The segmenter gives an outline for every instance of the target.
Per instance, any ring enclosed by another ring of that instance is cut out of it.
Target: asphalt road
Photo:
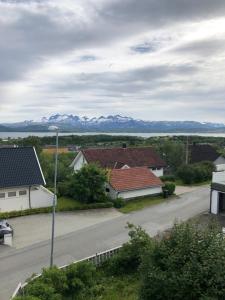
[[[152,237],[158,232],[171,227],[175,220],[186,220],[196,215],[209,209],[209,187],[201,187],[194,191],[181,195],[178,199],[170,200],[158,205],[150,207],[144,210],[125,215],[119,216],[117,218],[84,228],[56,238],[55,242],[54,263],[59,266],[66,264],[93,254],[102,251],[115,247],[120,245],[128,239],[127,232],[125,228],[127,222],[142,226]],[[43,267],[49,266],[50,240],[17,250],[1,246],[0,251],[0,300],[5,300],[9,299],[19,282],[23,282],[34,273],[39,273]]]

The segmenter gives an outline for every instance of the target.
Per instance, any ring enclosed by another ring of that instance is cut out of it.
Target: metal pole
[[[187,135],[186,146],[186,153],[185,157],[186,155],[185,159],[185,163],[188,164],[189,160],[189,138]]]
[[[56,203],[57,185],[57,179],[58,161],[58,128],[56,131],[56,144],[55,161],[55,166],[54,183],[54,194],[53,199],[52,216],[52,228],[51,245],[51,250],[50,263],[50,267],[54,266],[53,265],[53,260],[54,246],[54,242],[55,224],[55,211]]]

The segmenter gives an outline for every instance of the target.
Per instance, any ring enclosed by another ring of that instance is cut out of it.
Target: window
[[[106,188],[106,192],[110,192],[109,188]]]
[[[22,190],[20,191],[19,192],[19,196],[22,196],[27,194],[27,191],[26,190]]]
[[[0,193],[0,198],[5,198],[5,193]]]
[[[16,192],[8,192],[8,197],[16,197]]]

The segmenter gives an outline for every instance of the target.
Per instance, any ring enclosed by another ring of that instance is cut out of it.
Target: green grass
[[[74,210],[78,209],[83,205],[80,202],[74,199],[65,197],[60,197],[59,199],[58,197],[57,206],[57,211]]]
[[[159,204],[165,201],[165,199],[161,196],[147,196],[149,197],[138,198],[131,200],[127,201],[124,207],[120,208],[119,211],[123,213],[131,213],[129,212],[140,210],[153,205]]]

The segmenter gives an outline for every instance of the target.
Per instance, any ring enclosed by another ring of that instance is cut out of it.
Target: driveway
[[[48,240],[51,234],[52,219],[51,214],[40,214],[34,215],[21,217],[10,219],[10,224],[13,226],[14,230],[13,247],[18,249],[38,243],[43,241]],[[84,211],[75,212],[57,213],[55,220],[55,236],[58,237],[99,223],[119,217],[121,215],[117,210],[113,209],[99,209]],[[0,251],[1,254],[1,248]]]
[[[176,190],[175,191],[176,195],[178,195],[178,196],[183,194],[188,193],[190,192],[199,190],[199,188],[204,187],[209,187],[209,185],[197,186],[183,186],[181,185],[179,186],[180,185],[176,186]]]
[[[158,232],[171,227],[176,219],[184,221],[209,209],[209,187],[200,187],[192,192],[183,194],[173,200],[169,200],[157,205],[126,215],[121,215],[112,219],[95,224],[58,237],[55,240],[54,263],[59,266],[75,261],[101,251],[109,249],[120,245],[128,240],[127,230],[125,226],[127,222],[142,226],[152,237]],[[39,273],[43,267],[49,266],[50,240],[19,249],[7,248],[0,250],[0,299],[5,300],[9,299],[19,282],[23,282],[34,273]]]

